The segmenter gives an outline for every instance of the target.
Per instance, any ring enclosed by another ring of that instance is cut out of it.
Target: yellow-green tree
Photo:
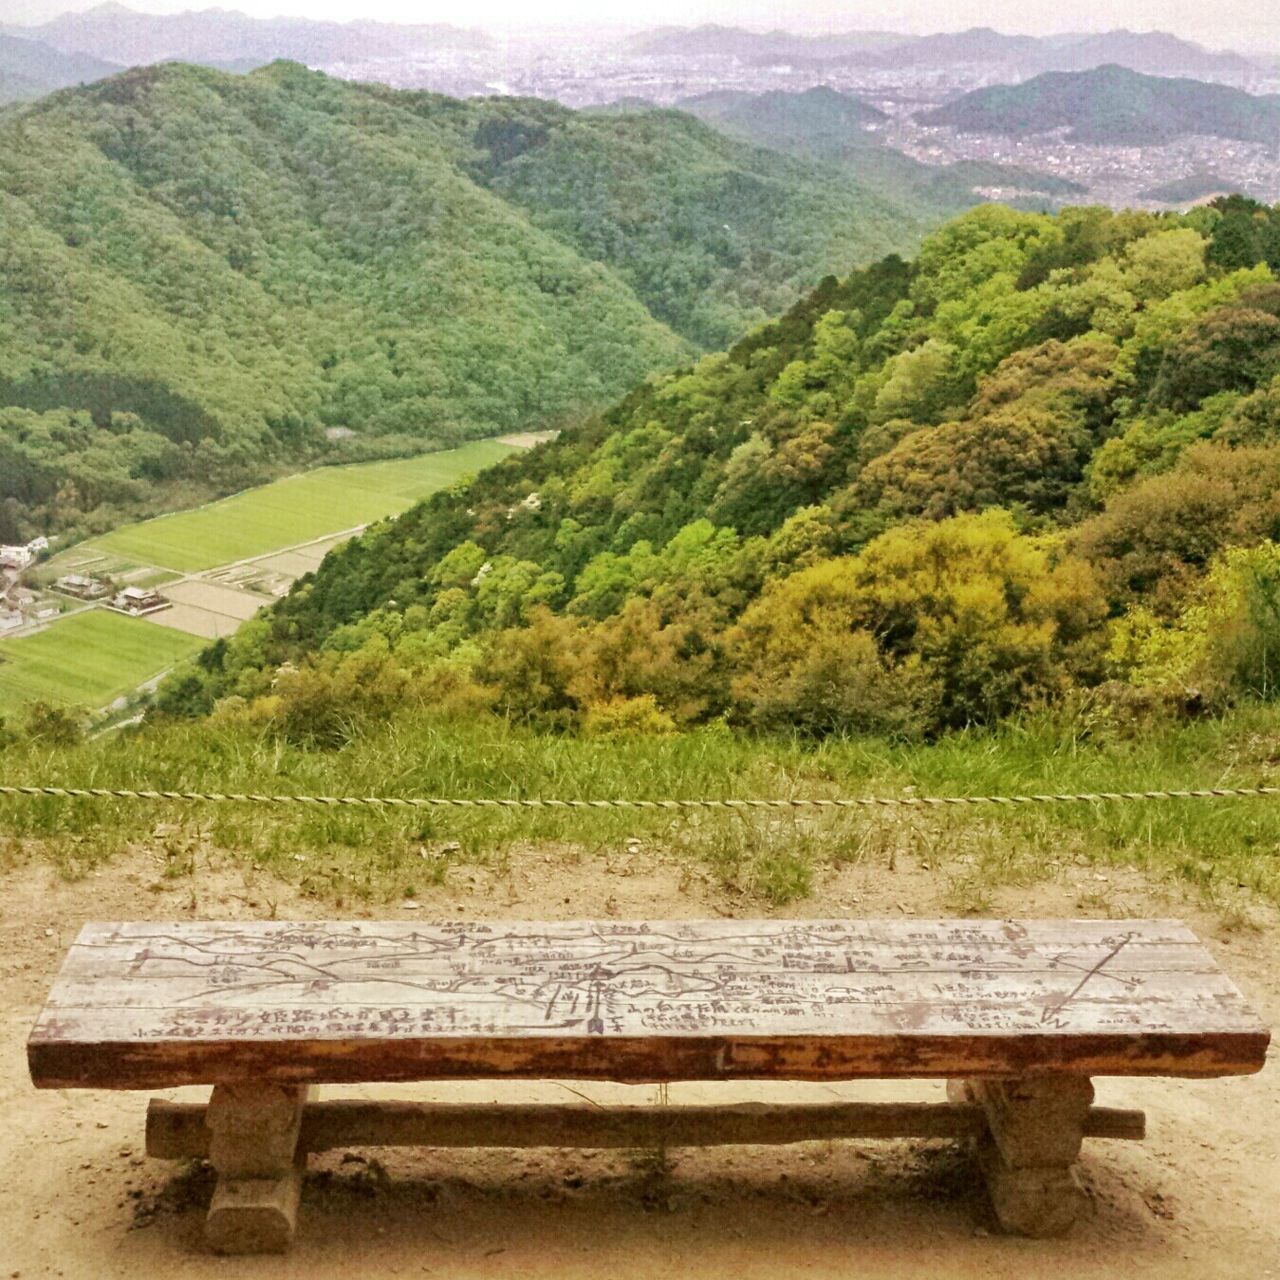
[[[1052,542],[1019,535],[1006,512],[994,510],[933,523],[898,526],[875,540],[858,556],[828,560],[773,584],[746,612],[730,638],[736,650],[735,703],[746,718],[765,725],[791,724],[810,731],[887,729],[918,730],[985,722],[1061,692],[1076,675],[1092,675],[1098,663],[1097,631],[1106,609],[1090,567],[1059,552]]]

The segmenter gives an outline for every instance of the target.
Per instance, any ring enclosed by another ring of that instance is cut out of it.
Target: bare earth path
[[[665,1165],[657,1153],[353,1151],[312,1159],[296,1248],[286,1258],[218,1259],[203,1252],[201,1230],[207,1175],[142,1157],[143,1094],[35,1092],[27,1080],[23,1041],[66,945],[85,919],[403,916],[397,903],[348,912],[299,899],[290,888],[214,857],[191,877],[162,879],[162,857],[142,851],[79,883],[66,883],[36,858],[0,875],[0,1280],[4,1277],[295,1277],[322,1280],[393,1276],[519,1277],[531,1280],[812,1277],[1054,1280],[1251,1280],[1280,1276],[1280,1082],[1275,1056],[1261,1076],[1221,1081],[1101,1081],[1099,1102],[1147,1108],[1150,1135],[1146,1143],[1087,1143],[1083,1169],[1093,1207],[1068,1239],[1036,1242],[994,1236],[964,1161],[944,1143],[830,1144],[672,1152]],[[461,869],[421,904],[421,918],[760,915],[767,911],[648,853],[585,860],[534,848],[514,853],[506,873]],[[1116,915],[1181,915],[1193,926],[1271,1024],[1280,1023],[1280,917],[1258,906],[1248,909],[1255,927],[1230,928],[1171,888],[1113,871],[1102,887],[1093,868],[1073,868],[1050,884],[998,891],[994,915],[1085,915],[1101,890]],[[934,877],[900,862],[895,872],[865,865],[832,872],[789,915],[946,915]],[[771,1086],[673,1086],[671,1100],[940,1096],[941,1085]],[[636,1097],[622,1086],[478,1085],[381,1090],[394,1096],[565,1100],[567,1088],[601,1101]]]

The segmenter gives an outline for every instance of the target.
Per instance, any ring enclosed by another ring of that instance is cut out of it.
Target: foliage
[[[1106,608],[1088,567],[1069,558],[1054,559],[1049,548],[1016,533],[1008,515],[993,511],[924,525],[902,525],[879,537],[855,558],[827,560],[769,587],[745,613],[733,639],[743,675],[735,685],[735,696],[752,718],[765,725],[792,724],[819,731],[932,729],[990,722],[1018,708],[1063,692],[1072,677],[1092,667],[1091,642]]]
[[[1243,695],[1267,699],[1275,696],[1280,680],[1280,546],[1268,539],[1254,547],[1233,547],[1217,556],[1180,615],[1167,622],[1145,607],[1136,608],[1115,623],[1109,655],[1112,664],[1134,685],[1173,690],[1184,697],[1189,691],[1219,707]]]
[[[385,637],[391,661],[407,665],[466,652],[477,693],[510,719],[567,732],[656,713],[680,727],[724,717],[760,729],[929,735],[1079,698],[1118,678],[1142,696],[1144,663],[1104,660],[1125,628],[1176,628],[1225,555],[1280,537],[1280,364],[1273,336],[1280,296],[1268,263],[1218,263],[1214,237],[1240,206],[1230,200],[1185,216],[1070,210],[1054,217],[986,206],[930,235],[913,264],[892,257],[821,285],[777,321],[753,332],[727,351],[638,386],[618,405],[349,543],[199,672],[186,700],[197,710],[231,694],[258,699],[283,663],[302,668]],[[1222,700],[1273,696],[1271,677],[1222,678]]]

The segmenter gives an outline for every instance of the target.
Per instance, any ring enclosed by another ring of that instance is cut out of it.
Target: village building
[[[15,630],[21,627],[25,621],[21,612],[14,612],[6,610],[0,610],[0,635]]]
[[[18,571],[24,570],[32,564],[35,558],[35,553],[26,545],[5,545],[0,547],[0,568]]]
[[[170,607],[170,602],[164,596],[152,589],[131,586],[125,588],[113,597],[110,607],[115,610],[136,615],[147,614]]]
[[[113,589],[110,583],[101,579],[78,574],[68,574],[57,579],[54,584],[55,589],[69,595],[86,600],[102,599],[110,595]]]

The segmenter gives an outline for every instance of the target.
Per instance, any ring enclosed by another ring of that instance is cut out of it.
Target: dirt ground
[[[27,1077],[23,1042],[66,947],[85,919],[406,917],[400,903],[353,913],[301,900],[287,887],[213,856],[189,878],[164,879],[161,857],[135,852],[81,882],[67,884],[35,856],[0,877],[0,1277],[304,1277],[315,1280],[402,1276],[555,1278],[842,1278],[1196,1280],[1280,1277],[1280,1083],[1275,1058],[1260,1076],[1218,1081],[1099,1081],[1099,1102],[1147,1109],[1150,1135],[1144,1143],[1088,1141],[1081,1166],[1092,1207],[1068,1238],[1030,1242],[996,1235],[963,1154],[947,1143],[816,1143],[786,1147],[652,1153],[352,1151],[311,1158],[295,1250],[284,1258],[220,1259],[205,1253],[201,1235],[209,1172],[147,1160],[142,1153],[143,1094],[33,1090]],[[766,910],[644,850],[582,859],[532,848],[514,854],[506,872],[454,869],[447,884],[420,898],[419,918],[678,917],[767,914]],[[1186,899],[1176,886],[1146,883],[1136,874],[1072,866],[1038,887],[998,889],[993,914],[1047,916],[1112,914],[1187,918],[1270,1023],[1280,1020],[1280,916],[1256,904],[1224,915]],[[945,915],[938,880],[926,867],[846,867],[820,878],[815,894],[780,914],[798,916]],[[671,1086],[670,1101],[942,1097],[941,1084]],[[425,1099],[652,1100],[655,1090],[580,1084],[476,1085],[363,1090]]]

